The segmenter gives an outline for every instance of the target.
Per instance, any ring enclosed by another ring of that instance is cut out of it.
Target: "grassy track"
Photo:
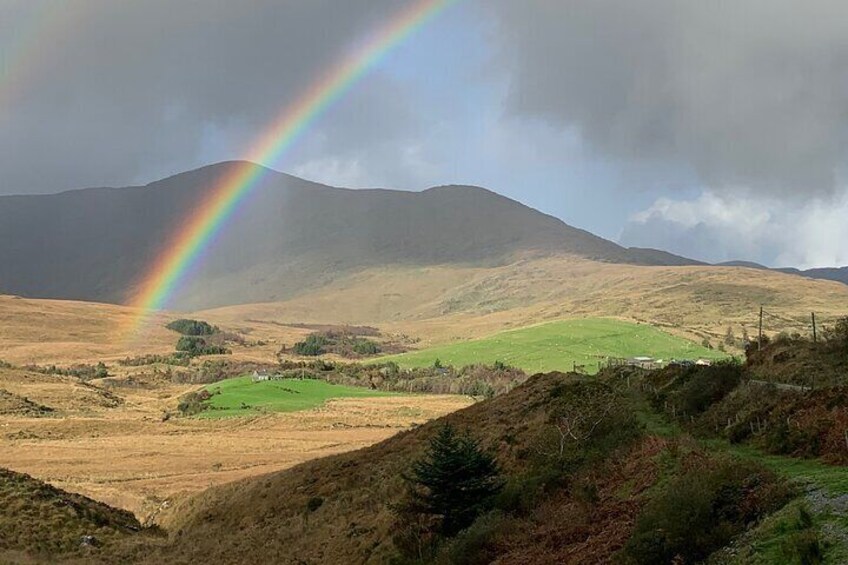
[[[201,413],[202,417],[218,418],[223,417],[254,415],[259,412],[288,412],[316,408],[332,398],[388,396],[392,394],[359,387],[351,387],[330,384],[324,381],[307,379],[288,379],[253,383],[251,376],[245,376],[219,382],[205,388],[213,394],[207,405],[211,408]]]
[[[585,365],[588,372],[597,372],[599,360],[604,356],[621,357],[646,356],[664,359],[722,358],[724,354],[703,347],[685,339],[670,335],[653,327],[610,319],[579,319],[553,322],[500,333],[486,338],[380,358],[376,362],[393,361],[406,368],[431,366],[438,358],[443,365],[461,366],[478,363],[491,363],[498,361],[532,372],[572,369],[574,364]]]

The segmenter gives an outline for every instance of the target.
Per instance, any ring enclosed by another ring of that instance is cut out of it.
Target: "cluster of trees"
[[[150,354],[133,357],[127,357],[117,362],[123,366],[142,366],[158,364],[168,365],[187,366],[190,364],[190,356],[177,353],[165,355]]]
[[[219,328],[204,321],[189,319],[178,319],[167,324],[166,328],[186,336],[209,336],[220,332]]]
[[[80,364],[64,368],[54,365],[46,366],[28,365],[23,368],[27,370],[44,374],[68,376],[76,377],[84,381],[94,379],[105,378],[110,375],[107,366],[101,361],[96,364]]]
[[[450,367],[403,369],[394,363],[367,365],[352,363],[335,363],[324,360],[317,360],[309,362],[284,361],[279,365],[282,371],[296,371],[292,375],[301,378],[311,378],[324,380],[331,383],[349,386],[361,386],[377,390],[396,392],[437,394],[456,394],[472,396],[479,398],[490,398],[509,391],[527,380],[527,375],[519,369],[497,362],[495,366],[471,365],[460,368]]]
[[[376,341],[347,332],[328,331],[324,332],[318,332],[308,335],[303,341],[295,343],[291,350],[294,354],[302,356],[318,356],[331,353],[350,358],[373,356],[381,353],[381,347]],[[280,354],[289,352],[284,348]]]
[[[231,354],[231,351],[223,345],[216,345],[208,342],[205,338],[198,336],[194,336],[184,335],[179,338],[176,345],[177,352],[183,353],[190,357],[195,357],[203,355]]]

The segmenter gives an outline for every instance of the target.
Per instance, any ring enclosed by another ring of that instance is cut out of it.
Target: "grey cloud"
[[[39,38],[23,69],[25,77],[6,76],[0,86],[0,193],[37,192],[91,185],[123,184],[203,164],[212,156],[220,159],[242,157],[247,144],[294,98],[364,35],[403,4],[392,0],[309,0],[255,0],[232,2],[209,0],[146,0],[142,2],[115,2],[111,0],[68,0],[58,21],[43,20],[29,27],[28,14],[50,14],[59,5],[51,0],[12,0],[0,4],[0,48],[4,54],[28,32]],[[387,76],[362,84],[346,103],[351,115],[322,123],[323,148],[343,152],[353,145],[358,152],[372,144],[410,136],[417,126],[414,115]],[[14,81],[17,90],[4,100],[4,89]]]
[[[656,184],[666,182],[669,169],[687,168],[699,184],[724,192],[743,187],[778,196],[812,192],[831,193],[844,166],[848,115],[848,5],[839,0],[812,0],[802,3],[792,0],[681,1],[677,0],[524,0],[496,0],[502,57],[514,71],[508,110],[516,114],[541,117],[578,130],[589,149],[621,163],[652,164]]]

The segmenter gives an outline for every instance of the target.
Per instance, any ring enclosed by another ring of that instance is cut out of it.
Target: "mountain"
[[[257,186],[216,237],[215,245],[193,272],[190,283],[176,299],[175,307],[192,308],[284,299],[329,283],[343,274],[380,265],[500,264],[522,254],[565,254],[605,262],[650,265],[693,265],[699,263],[655,250],[625,248],[483,188],[466,186],[443,186],[419,192],[376,189],[357,190],[329,187],[262,168]],[[48,195],[0,197],[0,292],[35,297],[126,303],[173,237],[210,197],[210,192],[237,167],[261,167],[246,162],[227,162],[176,175],[147,185],[124,188],[93,188]]]

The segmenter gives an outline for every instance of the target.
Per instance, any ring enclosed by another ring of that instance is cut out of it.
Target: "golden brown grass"
[[[29,299],[0,295],[0,359],[18,364],[61,363],[89,363],[145,353],[165,350],[173,346],[174,334],[158,325],[150,329],[143,342],[133,343],[128,342],[122,332],[130,323],[137,313],[135,309],[106,304],[70,301]]]
[[[411,426],[467,405],[469,400],[455,397],[412,397],[338,400],[317,411],[276,415],[235,422],[185,419],[161,421],[164,410],[173,410],[180,396],[195,387],[177,385],[149,374],[149,368],[123,368],[114,362],[126,356],[171,352],[178,336],[156,323],[143,340],[128,342],[120,332],[137,313],[128,307],[67,301],[34,300],[0,296],[0,358],[15,363],[62,364],[107,362],[111,373],[139,377],[142,386],[113,388],[116,398],[71,378],[0,369],[0,386],[19,407],[21,397],[56,410],[53,414],[36,418],[21,413],[0,416],[0,466],[30,473],[49,482],[132,511],[142,517],[157,510],[163,502],[230,481],[286,468],[310,459],[370,445]],[[765,271],[724,267],[643,267],[597,263],[571,257],[535,257],[496,267],[442,266],[419,268],[397,266],[366,270],[285,302],[227,307],[191,314],[244,336],[249,346],[234,346],[233,359],[273,363],[281,345],[294,343],[311,331],[289,323],[364,324],[378,326],[383,332],[420,338],[419,347],[488,335],[502,330],[561,318],[609,316],[655,324],[673,333],[699,340],[705,336],[717,343],[730,324],[739,337],[744,326],[753,336],[760,303],[773,315],[766,318],[766,331],[803,330],[811,310],[824,322],[848,311],[848,286]]]
[[[18,415],[0,416],[0,466],[30,474],[57,486],[132,511],[142,519],[158,509],[161,504],[224,482],[286,468],[309,459],[368,446],[416,423],[421,423],[467,405],[471,399],[446,396],[418,396],[335,400],[316,410],[233,420],[216,420],[173,418],[162,422],[163,411],[174,408],[180,395],[196,387],[159,383],[149,388],[115,388],[122,402],[115,407],[104,401],[99,389],[83,385],[72,378],[49,376],[14,370],[0,370],[0,387],[35,402],[57,409],[53,414],[37,418]]]
[[[450,266],[415,268],[398,266],[367,270],[285,302],[233,306],[200,312],[197,316],[225,325],[243,324],[248,320],[365,324],[376,325],[386,331],[421,338],[421,347],[489,335],[502,330],[555,319],[606,316],[655,324],[669,331],[695,339],[723,337],[729,324],[740,337],[744,326],[753,335],[761,303],[772,315],[765,319],[766,331],[808,331],[809,312],[815,311],[823,322],[848,311],[848,286],[830,281],[818,281],[775,272],[734,267],[648,267],[598,263],[568,256],[521,259],[509,265],[494,267],[464,267]]]
[[[310,330],[289,324],[302,323],[374,325],[390,335],[405,335],[419,340],[418,348],[484,336],[507,329],[563,318],[607,316],[654,324],[674,333],[700,341],[704,336],[718,343],[730,325],[739,337],[744,326],[752,336],[756,329],[758,308],[762,304],[771,315],[765,318],[767,332],[808,331],[809,312],[815,311],[822,323],[848,311],[848,285],[827,281],[818,281],[780,273],[736,267],[647,267],[599,263],[569,256],[520,258],[508,265],[488,267],[446,265],[429,267],[390,266],[364,270],[286,301],[232,306],[189,314],[243,335],[252,346],[234,348],[233,359],[273,363],[280,346],[301,340]],[[155,322],[140,339],[129,342],[119,332],[136,315],[136,310],[118,306],[67,301],[33,300],[0,296],[0,358],[20,364],[93,362],[155,352],[171,352],[177,336]],[[163,314],[161,322],[179,315]]]

